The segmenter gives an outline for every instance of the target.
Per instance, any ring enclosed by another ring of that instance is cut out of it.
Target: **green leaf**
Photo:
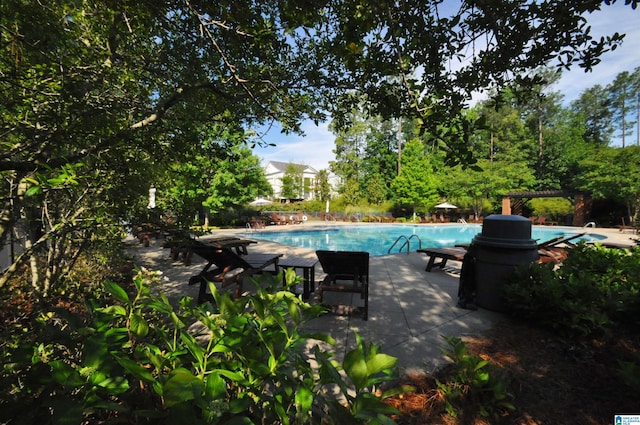
[[[106,290],[119,301],[123,303],[130,304],[130,300],[128,295],[124,289],[116,283],[109,281],[105,281],[104,284]]]
[[[218,369],[214,372],[220,373],[219,374],[228,378],[236,382],[242,382],[246,379],[244,375],[240,372],[236,372],[228,370],[222,369]]]
[[[186,369],[180,368],[173,371],[163,387],[164,402],[168,408],[187,401],[193,400],[201,395],[203,388],[203,382],[196,376]]]
[[[130,329],[136,336],[141,337],[145,337],[149,331],[149,327],[145,319],[139,314],[132,314],[130,321]]]
[[[229,411],[234,414],[239,414],[247,411],[251,406],[251,401],[245,397],[246,398],[233,399],[229,404]],[[250,420],[249,422],[244,422],[245,417],[239,416],[238,418],[234,418],[232,422],[225,422],[225,424],[230,423],[237,423],[242,424],[246,423],[254,425]],[[240,423],[235,421],[240,420]]]
[[[489,364],[489,361],[487,360],[482,360],[478,362],[474,369],[476,371],[477,371],[482,368]]]
[[[187,348],[194,358],[198,365],[202,365],[204,357],[203,356],[203,349],[198,343],[196,339],[191,335],[187,333],[181,333],[181,339]]]
[[[96,311],[106,314],[117,316],[123,316],[123,317],[127,315],[127,310],[123,307],[119,305],[112,305],[114,306],[109,306],[101,308],[97,308]]]
[[[206,395],[211,399],[216,399],[224,397],[226,393],[226,383],[219,373],[215,372],[206,376],[206,388],[205,386]]]
[[[108,339],[112,342],[128,339],[129,335],[127,329],[123,327],[118,327],[116,328],[111,328],[105,331],[104,336],[110,338]]]
[[[367,366],[363,353],[360,349],[354,349],[346,354],[343,363],[343,367],[348,376],[354,384],[358,391],[366,387],[368,380],[368,375],[369,377]]]
[[[305,414],[310,411],[312,406],[313,400],[313,392],[306,387],[302,386],[303,387],[298,388],[295,396],[295,401],[297,410],[303,414]]]
[[[25,193],[26,196],[28,197],[37,195],[42,193],[43,192],[41,187],[39,186],[30,186]]]
[[[96,372],[89,377],[89,382],[96,386],[100,387],[106,390],[112,394],[120,394],[128,391],[130,387],[128,381],[124,377],[118,376],[110,376],[109,374],[102,372]]]
[[[149,382],[155,382],[155,379],[153,375],[150,371],[134,361],[128,358],[124,357],[116,357],[117,362],[124,368],[126,372],[141,380]]]
[[[397,358],[386,354],[379,353],[372,357],[367,359],[366,361],[368,372],[370,375],[381,372],[388,369],[392,368],[397,362]]]
[[[56,360],[49,363],[49,364],[52,369],[51,375],[57,383],[65,386],[74,387],[79,387],[83,385],[84,381],[79,375],[77,371],[67,364],[59,360]]]
[[[145,303],[145,306],[150,308],[161,313],[168,314],[170,314],[173,310],[172,306],[169,304],[161,302],[161,301],[154,300]]]
[[[321,341],[329,344],[333,346],[335,346],[336,342],[334,338],[327,334],[321,333],[302,333],[301,332],[300,337],[304,339],[309,339]]]

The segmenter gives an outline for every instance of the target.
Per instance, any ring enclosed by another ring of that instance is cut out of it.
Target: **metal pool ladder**
[[[401,241],[405,241],[404,242],[400,247],[398,251],[400,253],[405,246],[407,247],[407,255],[411,251],[410,244],[411,239],[415,238],[418,240],[419,246],[419,250],[420,248],[421,250],[422,246],[421,240],[418,235],[414,234],[408,237],[407,237],[403,235],[399,236],[388,250],[388,254],[391,253],[392,249]]]

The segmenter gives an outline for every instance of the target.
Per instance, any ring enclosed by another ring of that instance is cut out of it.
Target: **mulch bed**
[[[612,424],[615,413],[640,413],[640,395],[624,385],[620,376],[620,362],[635,362],[636,366],[640,365],[640,335],[636,329],[618,328],[614,331],[586,339],[563,338],[551,331],[509,321],[496,326],[482,338],[471,338],[466,340],[468,350],[498,366],[509,382],[509,392],[514,395],[513,403],[517,409],[502,418],[483,419],[476,411],[464,417],[452,418],[444,412],[443,394],[437,390],[434,375],[415,375],[404,377],[401,383],[415,388],[414,392],[395,397],[388,401],[403,413],[394,420],[402,425],[433,424],[497,424],[539,425]]]

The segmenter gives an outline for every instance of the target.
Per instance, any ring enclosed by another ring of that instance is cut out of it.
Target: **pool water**
[[[287,245],[318,250],[363,251],[369,252],[373,256],[387,255],[391,247],[391,253],[407,252],[406,240],[411,251],[415,251],[421,247],[442,247],[470,243],[475,235],[481,232],[482,226],[470,224],[433,226],[417,225],[370,225],[325,227],[320,229],[256,232],[246,234],[251,238],[272,241]],[[566,227],[536,227],[532,227],[532,238],[541,242],[560,236],[580,233],[581,229]],[[605,239],[604,235],[586,234],[577,240],[593,241]],[[399,238],[400,240],[392,247]]]

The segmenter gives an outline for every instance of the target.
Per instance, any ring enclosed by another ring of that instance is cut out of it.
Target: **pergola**
[[[523,200],[527,200],[535,198],[544,198],[559,197],[566,198],[574,205],[574,210],[572,226],[584,226],[587,218],[590,214],[591,208],[591,197],[587,194],[582,192],[559,190],[546,190],[544,191],[533,191],[511,192],[503,195],[502,206],[502,214],[507,215],[515,214],[516,215],[522,215],[523,205]]]

